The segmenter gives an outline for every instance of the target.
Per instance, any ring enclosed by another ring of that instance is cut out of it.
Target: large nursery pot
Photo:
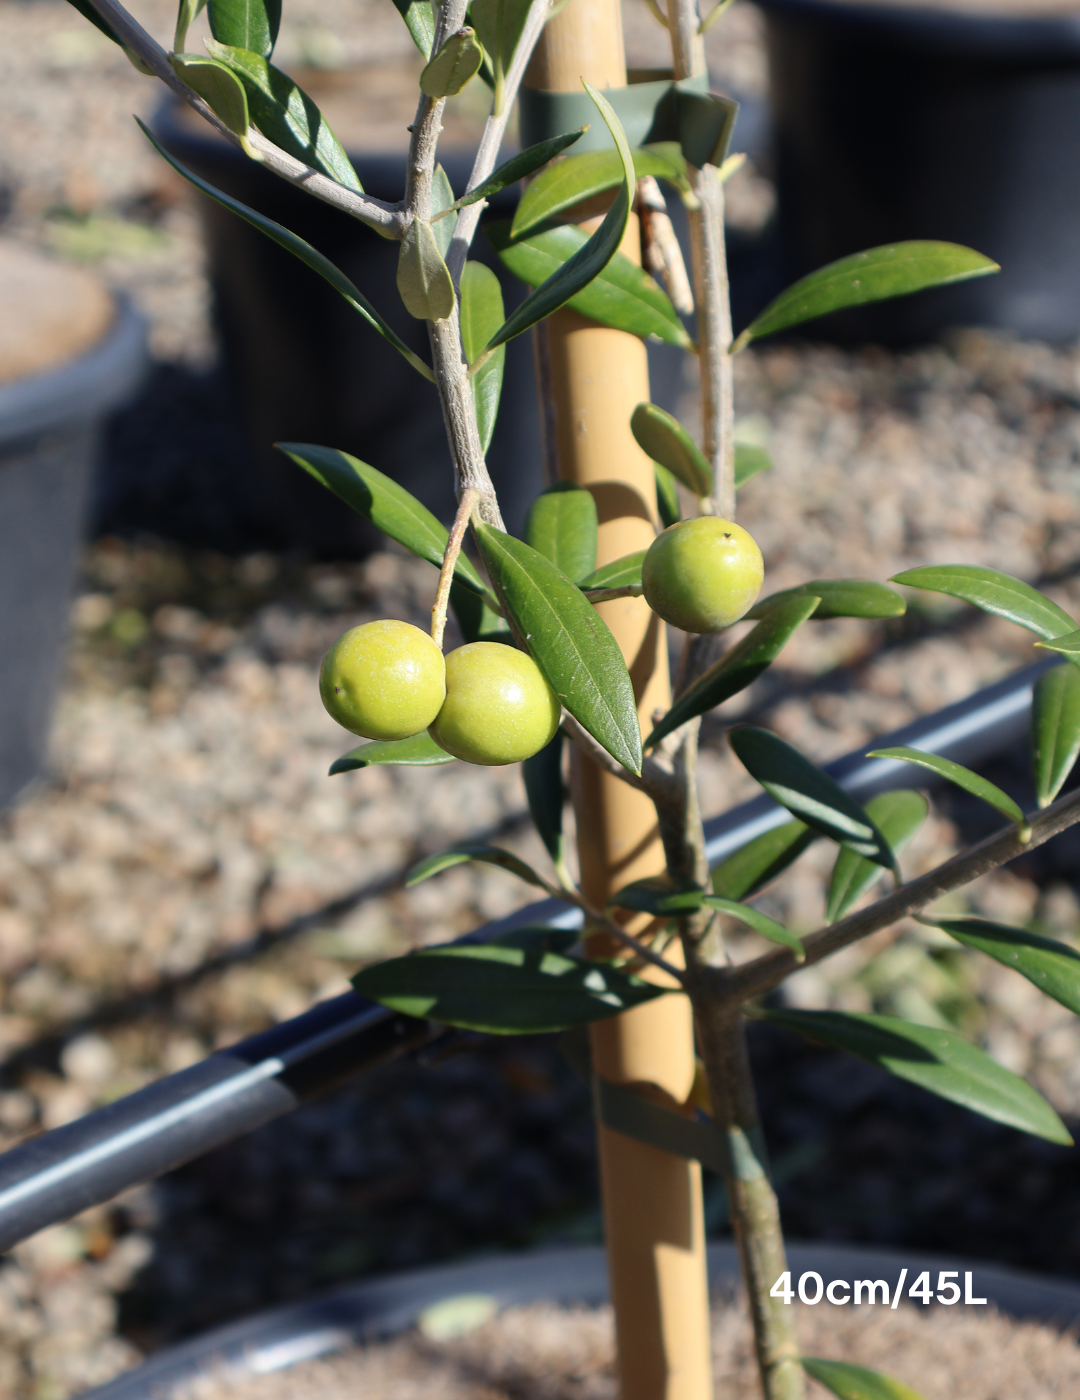
[[[324,556],[349,557],[378,546],[382,536],[271,447],[275,441],[313,442],[347,450],[398,480],[443,519],[453,515],[452,471],[437,393],[339,295],[296,259],[232,213],[199,194],[197,200],[206,240],[215,317],[230,387],[237,397],[254,474],[249,497],[256,513],[255,528],[272,544],[302,546]],[[303,237],[346,273],[415,353],[430,360],[426,324],[407,315],[394,286],[399,245],[261,169],[180,105],[169,103],[157,114],[156,132],[174,156],[205,179]],[[386,130],[389,117],[414,90],[391,70],[301,77],[348,150],[364,190],[379,199],[398,200],[405,185],[405,130],[411,111]],[[543,486],[530,338],[522,336],[508,346],[501,410],[488,460],[510,529],[522,526],[529,501]],[[456,191],[464,190],[472,158],[461,145],[440,156]],[[371,85],[386,96],[381,120],[370,129],[356,118],[372,107]],[[481,237],[472,254],[498,268],[494,255]],[[513,206],[509,190],[492,202],[502,218]],[[506,300],[522,296],[502,272]],[[372,143],[357,150],[351,133]]]
[[[390,1337],[413,1327],[422,1313],[447,1299],[482,1295],[499,1307],[551,1302],[565,1306],[598,1306],[608,1300],[608,1271],[603,1249],[569,1248],[487,1259],[393,1275],[340,1287],[308,1301],[276,1308],[216,1329],[164,1351],[110,1383],[84,1393],[82,1400],[166,1400],[175,1389],[206,1373],[264,1375],[361,1343]],[[940,1270],[973,1271],[979,1295],[1011,1318],[1044,1320],[1066,1328],[1080,1322],[1080,1286],[1014,1271],[933,1256],[887,1253],[851,1246],[809,1244],[790,1246],[787,1261],[795,1279],[808,1270],[818,1272],[825,1289],[835,1280],[884,1279],[891,1293],[927,1269],[935,1278]],[[708,1248],[709,1288],[722,1296],[736,1292],[740,1278],[736,1246],[725,1242]]]
[[[87,272],[48,259],[20,244],[4,240],[0,244],[0,302],[6,313],[0,321],[0,656],[0,809],[40,772],[53,698],[61,667],[70,598],[95,455],[105,415],[133,392],[147,365],[144,325],[128,304],[117,303],[101,283]]]
[[[767,13],[780,241],[788,275],[796,276],[861,249],[909,239],[943,239],[974,247],[1002,264],[1001,274],[835,316],[814,326],[814,335],[846,342],[866,340],[900,344],[929,340],[951,325],[982,325],[1059,343],[1080,335],[1080,32],[1080,8],[983,0],[982,5],[935,0],[925,5],[823,0],[761,0]]]

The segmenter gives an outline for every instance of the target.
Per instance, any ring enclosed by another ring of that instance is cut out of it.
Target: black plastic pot
[[[71,593],[93,469],[105,416],[131,394],[146,371],[147,359],[144,323],[129,305],[121,304],[111,328],[94,348],[57,368],[0,386],[0,657],[0,809],[7,805],[38,773],[43,759],[53,700],[61,668]]]
[[[951,325],[981,325],[1060,343],[1080,336],[1080,41],[1080,16],[1024,18],[841,0],[760,0],[767,13],[781,248],[789,279],[863,248],[909,239],[942,239],[972,246],[1002,264],[999,275],[815,322],[812,334],[845,342],[869,339],[896,345],[929,340]]]
[[[166,1400],[175,1387],[205,1371],[224,1370],[252,1375],[267,1374],[356,1343],[390,1336],[410,1328],[423,1311],[442,1300],[462,1295],[489,1295],[500,1307],[550,1301],[563,1305],[600,1305],[608,1298],[607,1262],[601,1248],[571,1248],[496,1258],[400,1274],[339,1288],[303,1303],[278,1308],[212,1331],[161,1353],[113,1382],[85,1393],[82,1400]],[[935,1277],[941,1269],[973,1272],[973,1292],[1012,1317],[1053,1321],[1066,1327],[1080,1320],[1080,1287],[1019,1272],[933,1256],[884,1253],[853,1247],[810,1244],[789,1246],[788,1262],[795,1277],[813,1269],[826,1287],[832,1280],[883,1279],[893,1294],[905,1269],[908,1284],[926,1269]],[[714,1293],[733,1292],[740,1281],[735,1245],[718,1243],[708,1250],[709,1280]]]

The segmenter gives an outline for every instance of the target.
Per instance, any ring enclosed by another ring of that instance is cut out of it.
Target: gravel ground
[[[358,963],[464,931],[530,897],[508,874],[458,869],[407,893],[400,878],[408,863],[464,835],[491,835],[537,861],[518,774],[457,766],[428,773],[373,771],[327,780],[327,765],[352,743],[321,711],[314,681],[321,652],[344,627],[377,615],[421,621],[432,600],[433,570],[393,552],[342,565],[260,553],[235,556],[137,538],[99,538],[87,552],[73,615],[74,641],[45,779],[4,819],[0,844],[0,1145],[63,1122],[343,989]],[[18,1246],[0,1272],[0,1395],[59,1400],[134,1363],[142,1353],[194,1330],[341,1278],[482,1248],[595,1237],[594,1170],[586,1097],[547,1041],[462,1044],[437,1065],[392,1067],[165,1180]],[[770,589],[819,575],[885,577],[903,566],[943,560],[987,563],[1044,583],[1066,608],[1080,609],[1080,353],[965,332],[941,347],[898,354],[785,344],[739,358],[739,407],[770,440],[777,468],[744,490],[740,516],[765,550]],[[138,445],[148,473],[200,481],[192,522],[228,461],[230,423],[212,395],[214,346],[196,217],[129,121],[153,110],[158,93],[65,4],[0,4],[0,105],[5,233],[93,263],[144,308],[151,326],[160,432],[139,437],[129,417],[114,425],[112,444]],[[788,1221],[796,1234],[911,1243],[1076,1272],[1075,1156],[982,1124],[824,1052],[802,1050],[793,1072],[785,1038],[764,1031],[754,1040]],[[824,760],[995,680],[1037,656],[1019,630],[923,599],[898,623],[831,622],[806,627],[771,674],[724,709],[724,720],[752,715]],[[1032,1076],[1064,1114],[1080,1118],[1080,1044],[1074,1019],[1015,977],[906,928],[791,979],[792,1003],[882,1009],[962,1026],[1009,1066]],[[1075,844],[1063,837],[1043,855],[969,888],[965,907],[1078,939]],[[342,3],[290,7],[285,55],[407,63],[410,47],[392,11]],[[711,60],[721,80],[753,96],[764,89],[757,12],[743,4],[713,32]],[[771,907],[801,929],[820,922],[826,853],[813,850],[775,889]],[[702,760],[703,801],[710,814],[753,792],[711,721]],[[978,815],[955,801],[941,806],[904,859],[914,873],[978,830]],[[627,20],[631,56],[648,57],[657,33],[642,4]],[[752,173],[743,190],[745,227],[768,212],[768,186]],[[137,12],[163,38],[171,20],[156,2]],[[1020,794],[1023,766],[1005,765],[997,777]],[[710,1220],[723,1228],[723,1200],[711,1187]],[[904,1153],[919,1171],[894,1171]]]

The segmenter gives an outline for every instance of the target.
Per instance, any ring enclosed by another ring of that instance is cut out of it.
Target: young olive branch
[[[473,510],[479,499],[478,491],[470,487],[463,490],[449,535],[441,567],[436,597],[432,610],[431,634],[435,644],[441,648],[445,629],[450,590],[457,561]]]
[[[951,858],[932,870],[898,887],[870,906],[809,934],[803,942],[805,961],[797,965],[791,952],[779,948],[734,968],[705,968],[710,991],[724,1005],[738,1005],[769,992],[799,967],[813,965],[834,952],[916,913],[940,896],[962,886],[1042,844],[1080,820],[1080,788],[1030,817],[1031,839],[1022,841],[1014,824]]]
[[[403,204],[393,205],[345,187],[282,150],[255,129],[250,129],[246,139],[266,169],[300,187],[326,203],[369,225],[388,238],[401,239],[408,222]],[[135,53],[147,68],[209,123],[218,133],[235,146],[242,147],[241,138],[223,123],[204,100],[177,76],[165,51],[117,0],[90,0],[96,10],[128,48]]]

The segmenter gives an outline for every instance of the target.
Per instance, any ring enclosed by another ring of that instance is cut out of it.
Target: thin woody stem
[[[248,129],[247,142],[257,153],[264,167],[327,203],[374,227],[385,236],[396,239],[403,237],[407,221],[403,205],[393,205],[347,188],[280,149],[255,129]],[[134,52],[151,71],[233,145],[242,147],[240,137],[225,126],[202,97],[182,82],[173,69],[166,52],[116,0],[90,0],[96,10],[128,48]]]
[[[954,857],[929,872],[899,887],[873,904],[811,934],[802,941],[806,959],[801,964],[786,950],[771,952],[734,968],[711,968],[704,970],[712,991],[725,1005],[734,1006],[765,994],[799,967],[813,965],[832,953],[912,915],[942,895],[959,887],[1031,850],[1080,821],[1080,789],[1030,817],[1031,836],[1026,842],[1021,840],[1015,824]]]
[[[431,635],[436,645],[442,648],[451,586],[457,561],[473,510],[479,499],[479,493],[469,486],[463,491],[449,535],[442,563],[435,602],[432,609]]]

